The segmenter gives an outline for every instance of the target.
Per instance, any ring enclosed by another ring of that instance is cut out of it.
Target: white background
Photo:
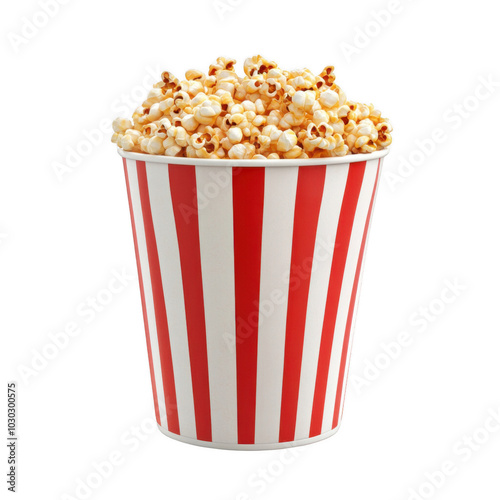
[[[500,411],[499,313],[499,121],[498,15],[491,0],[468,2],[420,0],[335,2],[317,1],[222,0],[218,11],[212,1],[168,2],[164,0],[68,0],[42,27],[29,30],[24,19],[45,22],[38,1],[9,2],[0,22],[2,28],[0,230],[0,289],[3,380],[18,380],[18,499],[84,498],[76,485],[91,478],[90,498],[201,498],[212,500],[332,498],[381,500],[499,498],[500,432],[482,430],[490,412]],[[154,413],[131,230],[122,165],[107,132],[98,132],[102,120],[133,111],[126,99],[138,102],[152,83],[149,71],[158,76],[167,69],[180,76],[191,67],[205,70],[218,55],[236,57],[241,65],[246,56],[261,53],[288,69],[305,66],[318,73],[328,63],[336,66],[337,81],[351,99],[375,103],[395,126],[393,152],[387,157],[368,247],[343,423],[337,436],[297,450],[297,457],[277,452],[230,452],[194,447],[168,439],[150,426]],[[114,273],[124,269],[129,276],[126,286],[94,318],[84,314],[86,300],[103,291]],[[67,147],[81,148],[87,131],[95,141],[78,165],[58,179],[53,166],[66,163]],[[77,324],[80,333],[54,354],[49,335],[61,332],[70,321]],[[122,461],[100,482],[93,465],[119,453]],[[392,342],[406,331],[413,342],[397,350],[390,361],[381,345]],[[455,473],[440,479],[440,488],[424,483],[447,460]],[[462,287],[447,305],[439,299],[448,279]],[[498,82],[489,90],[479,89],[482,100],[473,97],[482,79]],[[35,362],[37,374],[23,375],[19,371]],[[435,128],[441,129],[441,144],[430,144]],[[432,316],[422,320],[420,307],[430,307]],[[427,153],[420,153],[415,140],[426,143]],[[140,438],[132,437],[135,427],[143,425]],[[53,359],[39,361],[44,348]],[[460,442],[468,435],[482,444]],[[6,433],[5,413],[2,409],[2,436]],[[0,459],[6,465],[6,447]]]

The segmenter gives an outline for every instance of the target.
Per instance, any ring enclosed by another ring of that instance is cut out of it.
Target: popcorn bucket
[[[388,151],[342,157],[300,160],[200,160],[119,152],[123,159],[136,253],[156,416],[160,430],[169,437],[192,444],[225,449],[274,449],[306,444],[329,437],[337,431],[342,412],[358,288],[365,247],[382,161]]]

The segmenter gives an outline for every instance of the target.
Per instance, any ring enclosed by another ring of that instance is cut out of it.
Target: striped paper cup
[[[382,161],[388,150],[339,158],[300,160],[198,160],[120,152],[124,165],[137,260],[156,417],[160,430],[170,437],[193,444],[225,449],[273,449],[305,444],[331,436],[338,428],[342,412],[351,342],[351,331],[365,246]]]

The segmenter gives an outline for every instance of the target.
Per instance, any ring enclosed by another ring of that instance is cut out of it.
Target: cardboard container
[[[387,150],[365,155],[303,160],[200,160],[120,152],[124,165],[136,252],[157,423],[164,434],[190,444],[229,449],[273,449],[311,443],[336,433],[341,418],[359,282],[368,231],[382,162]]]

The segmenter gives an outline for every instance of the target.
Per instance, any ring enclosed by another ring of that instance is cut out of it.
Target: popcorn
[[[283,154],[284,158],[289,159],[295,159],[301,156],[303,152],[302,148],[301,148],[297,145],[292,148]]]
[[[281,121],[283,117],[283,115],[277,110],[272,110],[267,117],[267,124],[269,125],[273,125],[278,126]]]
[[[164,93],[167,93],[169,89],[170,90],[177,89],[175,90],[180,90],[179,86],[179,82],[176,77],[169,72],[163,72],[161,76],[163,84],[159,86],[162,88]]]
[[[186,130],[181,126],[176,126],[174,125],[169,128],[167,132],[169,138],[172,138],[178,146],[184,147],[188,146],[189,142],[189,137]]]
[[[279,68],[276,63],[258,55],[244,61],[244,77],[239,77],[235,70],[235,60],[221,57],[209,67],[208,74],[192,69],[188,70],[182,82],[167,70],[161,74],[161,80],[153,86],[146,99],[134,112],[131,119],[121,118],[114,119],[112,141],[125,151],[169,156],[216,159],[275,159],[320,158],[369,153],[388,147],[392,142],[392,126],[373,105],[350,101],[337,84],[333,66],[326,66],[319,75],[305,69],[286,71]]]
[[[159,103],[155,103],[149,108],[149,112],[147,114],[147,119],[149,122],[153,122],[159,119],[163,116],[163,113],[160,108],[160,104]]]
[[[320,76],[328,87],[335,87],[334,83],[336,78],[334,74],[334,67],[332,66],[328,66],[324,68],[324,69],[320,75]]]
[[[392,138],[390,134],[392,130],[392,126],[387,122],[382,122],[376,126],[378,134],[378,138],[376,139],[376,143],[379,147],[384,148],[389,146],[392,142]]]
[[[218,117],[222,111],[222,108],[220,102],[220,98],[217,96],[211,96],[205,100],[198,106],[194,110],[194,114],[195,118],[200,124],[207,125],[213,125]]]
[[[264,78],[260,75],[256,77],[249,80],[244,86],[245,89],[248,94],[253,94],[259,91],[259,90],[262,86],[264,82]]]
[[[272,78],[268,78],[266,82],[264,84],[260,89],[260,93],[264,95],[265,97],[270,98],[274,98],[278,93],[281,89],[281,85],[279,82]]]
[[[219,57],[215,63],[209,67],[209,76],[213,76],[215,75],[220,71],[226,70],[231,71],[234,69],[234,65],[236,64],[236,60],[232,59],[227,59],[223,57]]]
[[[227,136],[229,140],[232,144],[235,144],[240,143],[243,137],[243,132],[241,128],[237,127],[231,127],[227,132]]]
[[[244,64],[244,69],[245,73],[249,78],[257,74],[261,75],[267,73],[272,69],[277,68],[277,64],[274,62],[270,62],[263,58],[263,57],[259,55],[247,59]]]
[[[305,116],[305,112],[301,115],[297,116],[297,115],[291,112],[289,112],[280,120],[279,125],[282,129],[288,129],[294,127],[299,126],[304,122]]]
[[[191,96],[195,96],[199,93],[204,91],[204,87],[202,83],[199,81],[194,80],[196,81],[182,82],[181,87],[182,91],[188,92]]]
[[[268,125],[262,130],[262,134],[265,136],[269,137],[270,140],[272,144],[276,144],[281,136],[283,132],[284,131],[280,131],[276,125]]]
[[[191,99],[190,95],[186,92],[181,90],[181,91],[176,92],[173,97],[173,104],[179,108],[181,109],[185,109],[188,105],[191,105]]]
[[[163,142],[161,138],[157,136],[155,136],[148,141],[147,150],[148,153],[153,154],[157,154],[155,155],[162,154],[164,151]]]
[[[161,89],[157,88],[154,88],[149,92],[147,100],[143,103],[145,107],[149,107],[156,103],[161,101],[163,97],[163,93]]]
[[[197,80],[202,82],[206,79],[206,75],[200,71],[191,69],[191,70],[186,71],[185,75],[187,80],[190,81],[195,81]]]
[[[336,92],[331,90],[332,89],[328,89],[320,94],[319,100],[321,105],[324,107],[322,108],[330,109],[337,105],[339,101],[339,96]]]
[[[287,130],[281,134],[278,140],[277,145],[277,150],[280,152],[288,152],[293,149],[296,145],[298,140],[296,134],[291,130]]]
[[[271,138],[264,135],[259,135],[253,143],[256,148],[259,152],[259,153],[263,153],[269,150],[271,146]]]
[[[130,120],[122,118],[118,118],[113,121],[112,126],[113,129],[115,133],[119,134],[124,132],[128,129],[134,128],[133,127],[132,123]]]
[[[185,114],[182,118],[181,120],[181,124],[184,129],[191,132],[196,130],[199,126],[199,122],[196,120],[195,115],[191,114]]]
[[[373,123],[368,119],[364,119],[357,123],[351,119],[347,125],[346,130],[348,133],[346,140],[346,142],[350,150],[354,152],[369,153],[377,150],[377,146],[375,142],[379,137],[379,133]]]
[[[162,144],[164,148],[165,152],[164,154],[168,156],[177,156],[178,153],[182,151],[182,147],[176,144],[175,138],[169,137],[168,138],[164,140]]]
[[[155,134],[158,129],[158,125],[155,123],[148,123],[143,129],[144,134],[148,136],[151,136]]]
[[[126,151],[130,151],[134,148],[135,144],[133,137],[127,134],[123,136],[120,142],[120,146]]]
[[[167,135],[168,130],[172,127],[170,120],[168,118],[164,118],[158,121],[158,127],[155,133],[155,135],[157,135],[164,139]],[[135,132],[139,134],[138,130],[133,132]]]
[[[316,102],[316,95],[314,91],[298,91],[292,96],[292,101],[298,109],[307,113],[311,113],[315,102]]]
[[[247,149],[245,145],[243,144],[237,144],[230,148],[228,155],[230,159],[244,159],[247,154]]]

